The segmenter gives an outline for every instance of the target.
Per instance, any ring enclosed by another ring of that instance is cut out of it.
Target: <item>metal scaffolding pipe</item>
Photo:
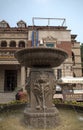
[[[35,24],[35,20],[48,20],[48,27],[50,25],[50,21],[53,20],[57,20],[62,21],[61,27],[62,25],[63,27],[65,23],[66,25],[66,19],[64,18],[45,18],[37,17],[33,17],[32,20],[33,27]]]

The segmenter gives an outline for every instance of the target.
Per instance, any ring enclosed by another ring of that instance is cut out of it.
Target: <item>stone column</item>
[[[21,66],[21,85],[23,89],[24,91],[25,89],[25,67],[23,66]]]

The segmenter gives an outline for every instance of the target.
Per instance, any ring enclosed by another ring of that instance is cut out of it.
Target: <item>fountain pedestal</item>
[[[29,127],[30,126],[34,128],[54,127],[58,124],[59,120],[59,115],[58,111],[54,106],[53,108],[52,98],[53,100],[53,95],[55,92],[55,86],[56,80],[54,74],[53,69],[49,68],[50,69],[44,68],[35,68],[31,69],[29,77],[30,82],[28,84],[27,88],[29,87],[31,88],[27,89],[28,93],[30,96],[30,106],[31,104],[30,108],[26,108],[24,112],[25,119],[26,125],[27,123]]]

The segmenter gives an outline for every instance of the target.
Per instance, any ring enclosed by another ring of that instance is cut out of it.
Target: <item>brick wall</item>
[[[66,41],[62,41],[62,42],[57,44],[56,46],[61,49],[65,50],[68,54],[70,57],[72,54],[72,49],[71,42]]]

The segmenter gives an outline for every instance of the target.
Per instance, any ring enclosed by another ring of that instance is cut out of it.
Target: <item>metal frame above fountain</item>
[[[54,72],[52,68],[55,67],[60,66],[68,56],[67,52],[66,52],[63,50],[57,48],[39,47],[32,47],[28,48],[22,49],[16,52],[15,55],[16,59],[18,60],[21,65],[28,67],[30,67],[29,82],[27,86],[27,91],[30,96],[30,108],[26,107],[24,112],[25,122],[28,126],[35,128],[47,128],[56,127],[56,126],[59,122],[59,113],[56,107],[53,107],[52,101],[53,95],[55,92],[56,78],[54,74]]]

